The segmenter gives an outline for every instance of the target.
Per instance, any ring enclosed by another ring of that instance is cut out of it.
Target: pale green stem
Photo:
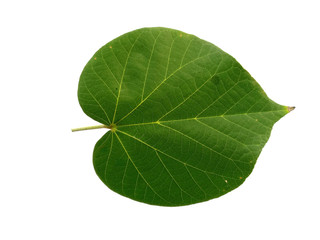
[[[72,132],[87,130],[96,129],[105,128],[109,128],[108,126],[104,125],[98,125],[96,126],[92,126],[77,128],[71,129]]]

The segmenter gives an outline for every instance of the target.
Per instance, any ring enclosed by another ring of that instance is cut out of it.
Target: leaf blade
[[[94,165],[98,176],[110,188],[120,194],[138,201],[156,205],[173,206],[187,205],[219,197],[241,185],[250,174],[262,149],[269,138],[273,124],[289,112],[289,108],[278,104],[269,99],[260,86],[236,60],[212,44],[191,35],[175,30],[163,28],[144,28],[123,35],[107,44],[96,53],[86,66],[80,78],[78,95],[80,104],[86,114],[96,120],[109,126],[112,130],[104,135],[97,143],[94,150]]]

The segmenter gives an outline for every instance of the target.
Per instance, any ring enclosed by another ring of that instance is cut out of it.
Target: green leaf
[[[80,105],[87,115],[111,129],[96,144],[93,156],[93,162],[96,173],[109,188],[122,195],[138,201],[156,205],[171,206],[186,205],[209,200],[225,194],[241,185],[250,174],[262,149],[269,137],[273,124],[292,109],[271,101],[260,86],[235,59],[214,45],[198,38],[180,31],[164,28],[143,28],[125,34],[108,43],[95,53],[85,67],[80,78],[78,93]]]

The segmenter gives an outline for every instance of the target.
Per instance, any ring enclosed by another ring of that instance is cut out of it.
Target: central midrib
[[[260,114],[272,112],[285,112],[285,110],[274,110],[276,111],[272,111],[254,112],[248,113],[232,114],[220,115],[216,116],[198,117],[181,119],[167,120],[149,122],[141,123],[137,123],[121,125],[122,124],[118,125],[117,123],[117,128],[122,127],[134,126],[145,125],[157,124],[174,122],[183,121],[187,121],[203,119],[218,118],[223,118],[226,116],[246,116],[250,114]]]

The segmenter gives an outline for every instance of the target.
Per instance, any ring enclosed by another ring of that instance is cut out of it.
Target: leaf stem
[[[95,125],[97,126],[92,126],[77,128],[71,129],[72,132],[87,130],[98,129],[102,128],[106,128],[110,129],[111,128],[105,125]]]

